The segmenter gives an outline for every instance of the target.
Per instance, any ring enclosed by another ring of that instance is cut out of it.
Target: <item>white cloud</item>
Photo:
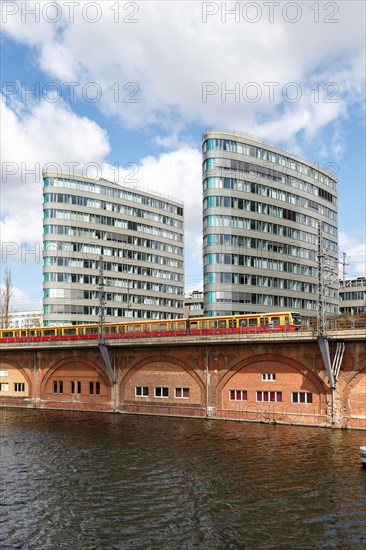
[[[363,103],[364,75],[364,3],[355,1],[321,4],[299,3],[302,17],[295,23],[288,22],[297,14],[281,5],[275,8],[274,22],[270,23],[269,8],[260,3],[261,15],[257,23],[248,22],[256,14],[244,11],[246,2],[211,3],[220,11],[202,23],[203,2],[149,2],[137,3],[139,10],[134,17],[139,22],[132,24],[127,23],[128,13],[120,10],[118,23],[113,22],[116,2],[102,2],[100,20],[94,24],[87,21],[81,15],[86,3],[82,1],[75,11],[75,22],[67,22],[67,11],[61,0],[63,19],[53,26],[43,21],[38,25],[24,23],[14,16],[4,30],[14,38],[37,48],[40,66],[51,77],[63,82],[79,82],[78,93],[89,82],[96,82],[103,92],[99,106],[105,113],[118,116],[126,127],[141,127],[150,123],[165,124],[168,134],[176,135],[178,129],[193,120],[203,125],[240,129],[282,142],[290,142],[300,131],[311,137],[338,117],[346,115],[350,105]],[[286,85],[296,82],[302,95],[297,102],[282,99],[286,91],[295,92]],[[202,85],[205,81],[214,83],[216,93],[202,102]],[[223,10],[240,6],[238,22],[229,14],[223,23]],[[261,96],[256,103],[252,101],[254,89],[244,87],[250,82],[257,83]],[[237,85],[239,92],[238,99],[233,94],[221,97],[221,91],[233,89]],[[122,88],[130,81],[140,88],[132,98],[133,87]],[[273,102],[269,96],[269,82],[275,83]],[[332,99],[328,83],[335,83],[337,90]],[[317,100],[316,82],[320,92]],[[329,99],[340,100],[330,104]]]
[[[0,196],[1,206],[0,234],[2,243],[16,243],[20,250],[21,243],[42,243],[42,170],[49,162],[63,168],[65,163],[78,162],[82,166],[89,162],[101,162],[110,150],[107,133],[90,119],[78,116],[62,102],[55,104],[42,102],[33,104],[26,110],[16,103],[12,108],[1,102],[2,136],[1,142],[2,172],[1,192]]]
[[[28,294],[19,289],[15,287],[12,290],[12,295],[10,305],[12,312],[23,311],[42,310],[42,299],[41,294]]]
[[[345,260],[348,265],[346,265],[346,278],[361,277],[366,276],[366,229],[364,228],[358,230],[352,235],[342,232],[339,233],[339,249],[341,253],[340,260],[343,263],[343,253],[347,253]],[[342,277],[343,267],[340,263],[340,277]]]

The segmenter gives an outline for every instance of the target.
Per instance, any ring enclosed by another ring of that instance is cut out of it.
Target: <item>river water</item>
[[[359,446],[366,444],[366,432],[228,422],[209,420],[72,412],[1,409],[1,485],[0,548],[5,549],[148,549],[199,549],[216,550],[257,549],[366,548],[366,468],[362,468],[359,461]]]

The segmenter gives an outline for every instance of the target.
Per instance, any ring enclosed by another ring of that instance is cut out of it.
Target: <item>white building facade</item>
[[[183,284],[184,279],[183,252],[183,203],[140,189],[124,186],[102,179],[44,173],[44,234],[43,305],[45,326],[92,323],[98,322],[100,297],[99,286],[101,281],[100,272],[101,262],[105,295],[105,322],[127,319],[166,319],[183,317]]]
[[[318,245],[320,228],[321,252],[327,255],[327,263],[337,267],[338,256],[337,179],[334,175],[301,158],[238,132],[209,131],[204,133],[202,141],[203,170],[203,243],[204,285],[204,311],[207,316],[286,310],[299,311],[305,319],[317,316],[318,272]],[[338,314],[338,282],[324,286],[326,310],[328,314]]]

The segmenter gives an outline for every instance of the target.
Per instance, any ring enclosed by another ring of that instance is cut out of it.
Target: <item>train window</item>
[[[97,334],[98,332],[98,327],[87,327],[85,331],[85,332],[87,335],[90,334]]]
[[[184,330],[185,328],[185,322],[178,322],[177,326],[178,330]]]
[[[65,328],[63,329],[64,335],[76,335],[76,329],[74,328]]]
[[[123,325],[119,325],[119,332],[123,334],[124,332],[125,334],[125,326]]]
[[[296,313],[294,313],[292,314],[293,324],[300,325],[301,325],[301,318],[300,314]]]
[[[218,323],[218,328],[226,328],[226,320],[219,320]]]
[[[271,317],[271,322],[274,323],[272,324],[276,326],[280,325],[280,318],[279,316],[277,317]]]
[[[20,335],[21,337],[25,337],[27,336],[27,332],[26,330],[22,330],[21,332],[20,330]]]
[[[143,332],[150,332],[150,328],[148,324],[144,324],[143,327]]]
[[[285,316],[285,325],[289,325],[289,317],[287,316]]]
[[[154,331],[158,331],[158,324],[156,323],[153,323],[151,326],[152,328],[153,333]]]
[[[133,330],[135,332],[141,332],[141,325],[134,325]]]
[[[14,336],[14,332],[12,331],[3,331],[2,333],[2,337],[5,338],[12,338]]]
[[[264,326],[264,319],[262,316],[260,319],[260,326]]]
[[[196,322],[190,322],[190,330],[198,330],[198,323]]]
[[[29,336],[32,337],[37,337],[38,335],[38,331],[36,330],[30,330],[29,332]]]
[[[229,322],[229,328],[236,328],[236,320],[234,319],[230,319]]]
[[[54,336],[55,334],[55,329],[44,329],[43,331],[43,335],[46,336]]]
[[[127,325],[126,327],[126,331],[129,332],[133,332],[133,325]]]
[[[167,324],[163,323],[162,322],[159,326],[159,330],[163,332],[165,332],[167,329]]]
[[[201,330],[206,330],[207,326],[207,325],[206,321],[202,321],[201,320],[200,325]]]
[[[217,322],[213,320],[210,320],[209,323],[209,328],[212,329],[216,328],[217,326]]]
[[[249,325],[250,327],[257,326],[257,319],[255,318],[250,318],[249,321]]]
[[[239,323],[240,328],[244,328],[247,327],[247,319],[241,319],[240,318]]]

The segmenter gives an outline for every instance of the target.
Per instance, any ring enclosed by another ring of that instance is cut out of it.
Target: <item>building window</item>
[[[155,394],[154,392],[155,397],[160,398],[167,398],[169,395],[168,387],[155,387]]]
[[[0,392],[5,392],[9,391],[9,384],[7,383],[0,383]]]
[[[282,392],[274,391],[257,391],[257,402],[282,402]]]
[[[55,394],[60,393],[58,394],[63,394],[63,381],[54,381],[53,384],[53,393]]]
[[[96,395],[100,395],[100,382],[98,381],[94,381],[96,382],[91,381],[90,383],[89,381],[89,394],[91,395],[95,394]]]
[[[70,390],[71,394],[73,394],[78,393],[76,394],[81,394],[81,382],[79,381],[71,381],[70,384]]]
[[[175,388],[175,397],[178,398],[189,398],[189,388]]]
[[[295,403],[301,403],[310,404],[313,402],[312,399],[312,393],[308,392],[293,392],[292,395],[292,402]]]
[[[247,399],[247,390],[229,390],[230,400],[241,401],[246,401]]]
[[[148,397],[149,395],[149,388],[147,387],[138,386],[136,387],[135,388],[135,397]]]
[[[262,373],[262,381],[275,381],[276,379],[276,374],[274,373]]]
[[[25,383],[14,383],[14,391],[17,392],[24,392],[25,390]]]

